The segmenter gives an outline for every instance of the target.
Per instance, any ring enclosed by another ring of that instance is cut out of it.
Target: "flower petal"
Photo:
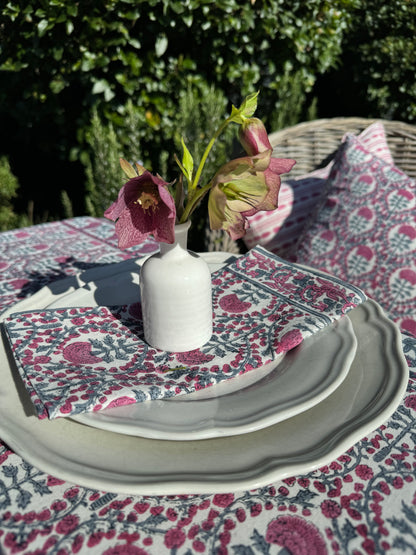
[[[150,180],[152,176],[147,170],[142,176],[138,176],[127,181],[119,191],[118,198],[104,213],[105,217],[114,221],[118,219],[123,211],[126,210],[129,204],[137,200],[139,193],[140,187]]]
[[[225,220],[225,209],[227,200],[226,196],[217,185],[210,190],[208,202],[208,212],[211,230],[218,230],[222,228],[223,221]]]
[[[223,224],[223,228],[230,236],[232,240],[236,240],[244,236],[248,227],[248,223],[245,217],[241,216],[243,215],[238,212],[230,211],[226,206],[225,213],[226,219]]]
[[[141,213],[137,210],[132,211],[128,210],[123,211],[121,215],[117,220],[115,227],[115,229],[118,239],[118,246],[122,249],[128,248],[144,242],[150,234],[150,230],[144,218],[143,210]]]
[[[241,179],[235,180],[231,182],[223,184],[220,187],[227,197],[227,204],[233,211],[244,212],[260,205],[265,198],[269,191],[263,172],[259,173],[248,175]]]
[[[296,161],[292,159],[274,158],[273,156],[270,161],[269,167],[268,169],[280,175],[286,173],[288,173],[293,167],[296,163]]]
[[[280,189],[281,181],[279,176],[270,170],[266,170],[264,173],[264,177],[267,185],[268,191],[262,202],[259,203],[256,207],[251,209],[243,214],[246,218],[253,215],[260,211],[268,211],[276,209],[278,206],[278,197]]]
[[[272,150],[268,150],[257,154],[255,156],[243,157],[231,160],[222,166],[215,175],[212,181],[214,185],[216,184],[229,182],[235,179],[242,179],[256,172],[261,172],[266,170],[269,166],[271,158]]]

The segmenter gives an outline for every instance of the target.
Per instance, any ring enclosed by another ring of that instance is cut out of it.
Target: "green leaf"
[[[240,107],[240,112],[242,116],[248,118],[252,116],[255,112],[257,108],[257,98],[259,94],[259,91],[255,92],[257,93],[253,93],[246,97],[241,106]]]
[[[77,16],[78,12],[78,5],[74,3],[75,4],[67,4],[66,7],[67,12],[70,16],[75,17]]]
[[[232,122],[239,124],[242,124],[244,120],[243,119],[241,116],[239,109],[237,109],[233,104],[231,114],[229,117],[229,121]]]
[[[93,87],[92,90],[92,94],[103,94],[104,98],[107,102],[111,100],[115,95],[115,94],[112,90],[107,80],[103,79],[102,79],[95,82]]]
[[[128,42],[132,47],[136,49],[140,49],[141,48],[141,44],[140,41],[134,38],[130,39],[129,38]]]
[[[174,158],[177,164],[181,170],[182,174],[186,176],[186,171],[181,162],[178,158],[176,154],[174,154]]]
[[[138,176],[132,165],[124,159],[120,157],[120,164],[121,168],[126,175],[130,178],[134,178]]]
[[[244,120],[252,116],[255,112],[257,108],[257,99],[259,92],[258,90],[256,93],[253,93],[246,97],[243,102],[239,108],[236,108],[233,104],[229,121],[239,124],[243,124]]]
[[[50,88],[51,90],[54,94],[58,94],[65,88],[67,84],[65,80],[60,76],[57,77],[51,80],[50,84]]]
[[[69,35],[73,32],[74,28],[74,26],[71,20],[67,20],[69,21],[66,21],[66,31],[67,35]]]
[[[43,19],[38,23],[37,27],[39,36],[41,37],[45,34],[48,27],[48,20],[44,19]]]
[[[194,165],[193,157],[192,156],[185,144],[185,143],[182,137],[181,142],[183,148],[183,152],[182,165],[185,171],[185,173],[184,174],[190,184],[192,181]]]
[[[52,48],[52,53],[53,57],[56,61],[60,61],[62,58],[64,51],[64,49],[62,48],[54,48],[53,50]]]
[[[158,36],[156,40],[155,46],[155,50],[157,57],[161,57],[165,52],[167,49],[168,45],[168,41],[167,36],[163,33]]]
[[[92,91],[93,94],[99,94],[103,92],[108,88],[109,88],[109,84],[105,79],[101,79],[96,81],[93,86]]]

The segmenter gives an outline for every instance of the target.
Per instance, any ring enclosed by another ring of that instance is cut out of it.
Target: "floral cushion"
[[[327,184],[327,194],[314,222],[309,226],[300,240],[297,255],[298,262],[329,272],[346,281],[359,287],[378,302],[403,330],[416,336],[416,182],[393,165],[387,163],[369,152],[355,136],[348,134],[337,154]]]
[[[315,211],[316,204],[321,196],[324,184],[330,172],[333,161],[323,168],[316,170],[296,179],[292,179],[282,182],[279,197],[279,209],[268,212],[260,212],[248,219],[250,226],[243,240],[248,248],[252,248],[258,244],[286,259],[293,259],[294,248],[302,232],[310,217]],[[358,137],[361,142],[369,151],[388,162],[394,163],[386,140],[384,128],[381,122],[375,122],[365,129]]]

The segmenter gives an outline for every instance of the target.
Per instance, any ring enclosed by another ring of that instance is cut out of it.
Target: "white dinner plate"
[[[339,456],[360,439],[384,423],[397,407],[405,391],[408,379],[408,367],[402,352],[400,333],[375,302],[369,300],[349,313],[358,344],[355,358],[345,379],[333,393],[320,403],[306,411],[284,421],[251,433],[229,437],[192,441],[172,441],[141,438],[93,428],[68,419],[38,420],[9,351],[0,351],[0,436],[13,450],[33,465],[50,474],[85,487],[128,494],[158,495],[226,492],[263,486],[282,478],[308,472],[329,462]]]

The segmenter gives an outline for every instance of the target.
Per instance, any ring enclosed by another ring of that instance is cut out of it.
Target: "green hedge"
[[[381,3],[377,0],[364,0],[358,13],[357,23],[345,44],[345,55],[351,63],[355,84],[361,88],[363,103],[365,99],[369,111],[378,116],[412,122],[416,121],[416,1],[390,0]]]
[[[365,75],[369,93],[379,105],[398,106],[394,113],[402,117],[402,102],[413,99],[413,107],[405,113],[412,118],[416,95],[411,89],[411,75],[401,82],[407,90],[395,92],[392,84],[385,93],[382,86],[387,76],[379,73],[383,63],[383,49],[387,47],[396,79],[405,75],[405,69],[392,61],[403,56],[414,74],[414,51],[409,52],[399,24],[394,22],[398,9],[414,11],[413,5],[405,0],[389,1],[382,10],[376,0],[207,0],[82,0],[9,0],[0,14],[0,111],[1,125],[0,154],[7,154],[20,183],[23,201],[33,200],[38,215],[45,210],[44,217],[63,217],[62,197],[73,202],[75,214],[85,213],[88,184],[86,168],[90,168],[94,154],[91,144],[91,118],[95,108],[104,125],[112,125],[120,145],[120,155],[138,156],[149,168],[158,171],[161,157],[165,159],[168,173],[176,135],[181,123],[178,119],[178,107],[187,91],[192,90],[196,98],[213,85],[221,102],[224,97],[237,106],[242,97],[256,90],[261,90],[258,113],[271,131],[308,117],[318,76],[326,73],[340,61],[343,48],[361,48],[351,81]],[[387,22],[393,20],[391,42],[362,34],[362,28],[378,20],[381,36]]]
[[[387,119],[395,119],[411,123],[416,121],[416,50],[415,46],[416,28],[416,2],[404,0],[360,0],[353,18],[353,24],[344,37],[342,45],[342,54],[336,68],[318,79],[318,85],[314,92],[319,98],[319,111],[322,116],[343,115],[359,115],[367,117],[379,117]]]

